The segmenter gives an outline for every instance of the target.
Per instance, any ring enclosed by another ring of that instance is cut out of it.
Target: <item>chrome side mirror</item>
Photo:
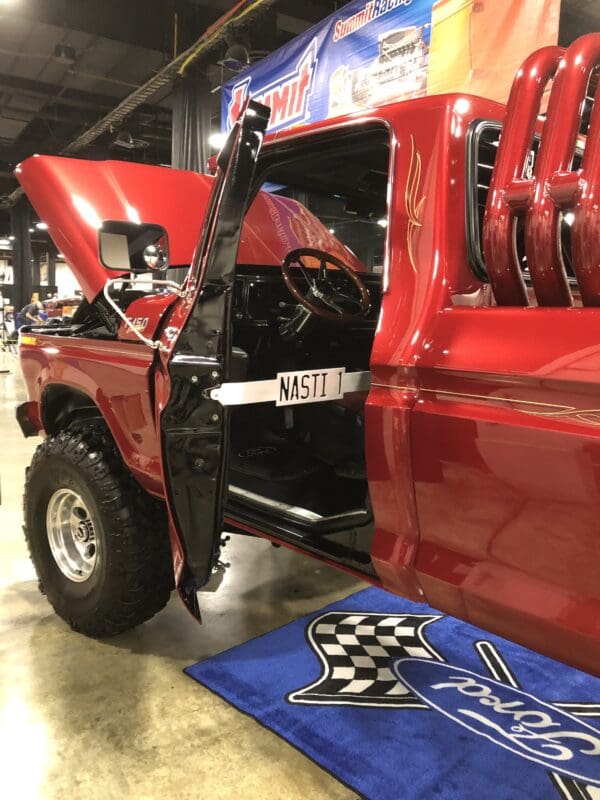
[[[101,263],[109,269],[125,272],[144,273],[151,271],[164,271],[169,267],[167,233],[163,227],[155,224],[125,222],[119,221],[104,221],[98,232],[99,255]]]
[[[168,267],[168,261],[167,256],[163,249],[158,244],[150,244],[144,249],[143,256],[143,260],[149,269],[155,271],[165,271]]]

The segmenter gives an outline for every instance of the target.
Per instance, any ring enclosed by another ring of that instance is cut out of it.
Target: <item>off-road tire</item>
[[[39,445],[27,470],[24,497],[24,530],[31,558],[38,576],[41,590],[55,610],[74,630],[95,638],[111,636],[132,628],[149,619],[166,605],[173,583],[171,560],[164,504],[148,495],[129,474],[110,436],[104,426],[89,422],[74,430],[70,429],[47,438]],[[47,504],[55,491],[66,488],[76,492],[84,499],[94,523],[98,545],[98,555],[92,574],[82,582],[71,581],[59,568],[50,548],[46,524]]]

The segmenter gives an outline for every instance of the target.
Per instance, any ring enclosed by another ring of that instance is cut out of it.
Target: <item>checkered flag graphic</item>
[[[288,702],[302,704],[331,704],[399,708],[429,708],[393,675],[390,666],[393,659],[410,657],[443,660],[424,637],[424,627],[442,617],[430,615],[392,615],[368,613],[329,612],[313,620],[307,628],[307,639],[322,664],[322,673],[317,681],[288,695]]]

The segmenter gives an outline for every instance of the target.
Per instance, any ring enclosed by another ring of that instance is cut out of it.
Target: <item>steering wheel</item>
[[[298,303],[313,314],[327,320],[339,322],[348,322],[367,314],[371,307],[371,300],[369,290],[356,272],[339,258],[322,250],[306,247],[293,250],[288,253],[281,264],[282,277],[288,290]],[[333,264],[348,278],[356,290],[358,297],[353,297],[338,289],[330,280],[326,264]],[[304,294],[297,287],[290,273],[290,267],[293,263],[298,265],[309,287],[308,293]],[[311,275],[302,261],[302,257],[312,257],[318,259],[320,263],[316,276]]]

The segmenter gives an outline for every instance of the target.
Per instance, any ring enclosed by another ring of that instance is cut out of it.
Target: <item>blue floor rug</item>
[[[185,669],[189,675],[292,744],[354,791],[370,800],[555,800],[600,800],[600,680],[539,655],[424,606],[401,599],[377,589],[367,589],[262,636]]]

